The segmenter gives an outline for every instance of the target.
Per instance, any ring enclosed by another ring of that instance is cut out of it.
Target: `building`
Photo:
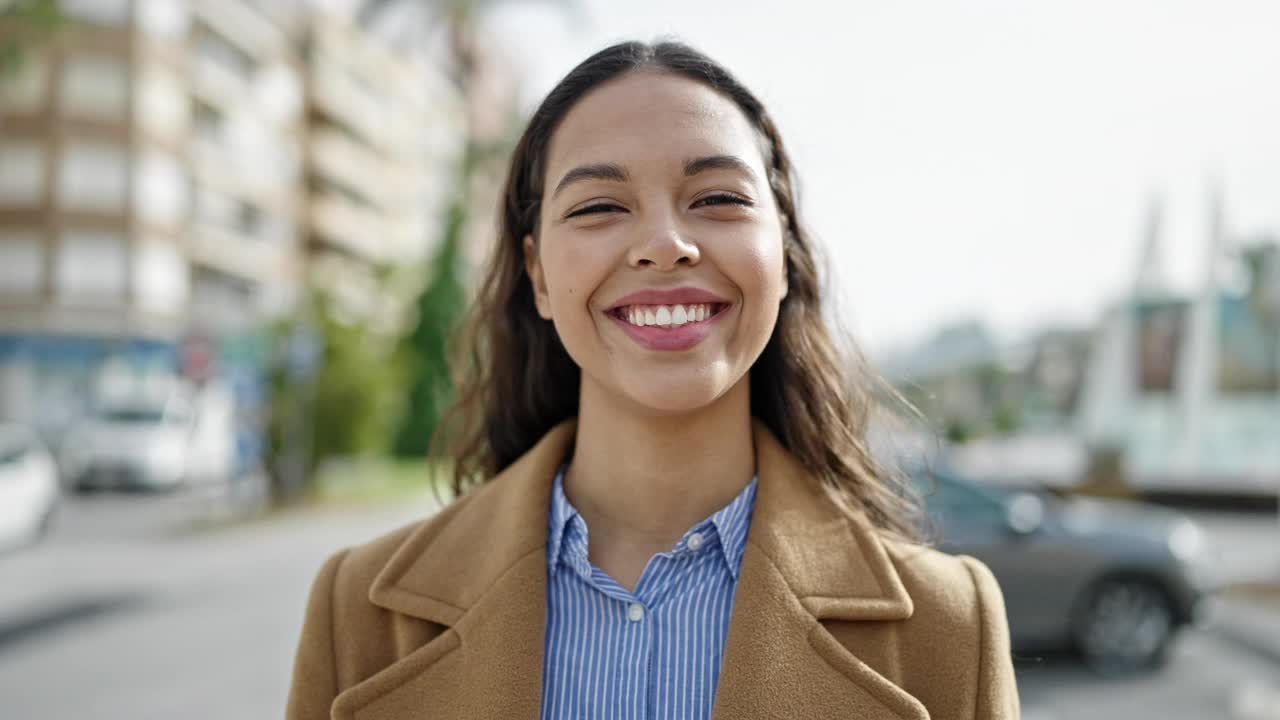
[[[951,440],[968,441],[952,449],[952,461],[979,477],[1006,484],[1031,483],[1066,486],[1100,478],[1086,476],[1099,471],[1114,476],[1127,492],[1263,496],[1280,493],[1280,241],[1272,235],[1244,240],[1227,231],[1217,198],[1213,198],[1201,287],[1191,294],[1174,292],[1165,280],[1161,265],[1159,205],[1153,205],[1132,291],[1107,308],[1095,329],[1044,329],[1023,343],[998,345],[975,323],[943,328],[935,337],[889,364],[889,376]]]
[[[318,15],[311,20],[303,42],[306,138],[305,169],[306,211],[302,220],[308,285],[326,291],[344,317],[368,324],[389,337],[402,329],[413,287],[395,287],[395,268],[420,267],[439,233],[448,181],[453,177],[465,119],[463,104],[445,77],[431,65],[391,49],[384,42],[351,21],[331,15]]]
[[[30,54],[18,74],[0,83],[0,381],[0,417],[32,423],[53,436],[87,408],[99,369],[106,365],[164,372],[181,368],[187,338],[230,344],[293,299],[299,278],[298,239],[303,123],[301,72],[288,29],[244,0],[64,0],[60,6],[68,23],[49,47]]]
[[[1273,237],[1243,244],[1225,228],[1220,199],[1213,197],[1202,286],[1190,297],[1139,281],[1132,295],[1111,306],[1102,321],[1076,418],[1077,434],[1090,447],[1118,450],[1123,458],[1128,482],[1139,490],[1160,492],[1265,495],[1280,493],[1280,260],[1280,245]],[[1247,277],[1242,288],[1227,280],[1231,275]]]

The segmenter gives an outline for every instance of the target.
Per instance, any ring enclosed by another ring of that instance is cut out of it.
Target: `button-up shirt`
[[[543,720],[606,718],[621,720],[703,720],[711,715],[736,587],[756,492],[755,478],[727,505],[686,532],[671,550],[651,557],[633,593],[588,561],[588,525],[563,493],[563,466],[554,481],[548,536],[548,588],[542,706]]]

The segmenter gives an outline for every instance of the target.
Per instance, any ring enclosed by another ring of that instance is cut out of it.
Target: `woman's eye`
[[[695,206],[702,205],[708,205],[712,206],[733,204],[745,206],[752,205],[751,201],[745,198],[739,196],[727,194],[716,194],[701,198],[694,203]]]
[[[574,211],[567,215],[568,218],[576,217],[591,214],[596,214],[624,210],[620,206],[610,203],[597,203]]]

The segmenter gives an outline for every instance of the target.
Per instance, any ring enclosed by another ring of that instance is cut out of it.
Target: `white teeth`
[[[634,306],[628,307],[624,314],[625,319],[630,323],[637,326],[651,326],[678,327],[691,322],[698,322],[708,319],[712,314],[712,306],[708,304]]]

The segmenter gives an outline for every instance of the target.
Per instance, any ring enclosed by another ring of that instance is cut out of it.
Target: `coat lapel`
[[[912,615],[912,602],[875,532],[863,519],[842,514],[797,462],[759,422],[755,429],[758,494],[737,590],[713,716],[719,720],[731,718],[797,718],[857,717],[866,720],[927,720],[928,712],[917,699],[866,664],[829,634],[823,621],[872,621],[904,620]]]
[[[532,718],[540,715],[546,605],[546,534],[551,485],[558,465],[570,455],[576,425],[572,421],[560,424],[511,467],[415,531],[376,577],[368,597],[375,606],[443,628],[432,640],[340,694],[332,707],[334,720],[393,720],[399,718]],[[863,662],[826,631],[823,621],[897,621],[911,616],[912,603],[876,534],[865,522],[842,514],[761,423],[754,428],[759,484],[713,714],[715,718],[859,717],[865,720],[928,720],[921,703]]]
[[[411,716],[439,720],[454,718],[536,718],[540,712],[546,597],[546,538],[551,485],[557,468],[571,450],[575,424],[566,421],[552,430],[532,449],[501,474],[457,502],[435,521],[424,524],[400,547],[372,584],[369,601],[381,608],[446,627],[435,639],[337,696],[332,713],[334,720],[397,720]]]

